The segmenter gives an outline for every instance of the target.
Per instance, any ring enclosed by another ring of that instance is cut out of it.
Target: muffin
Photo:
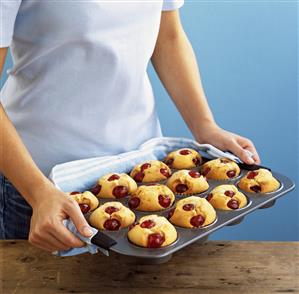
[[[208,195],[206,199],[207,199],[212,206],[216,209],[227,210],[233,210],[241,208],[246,206],[247,204],[247,199],[245,195],[239,191],[238,190],[236,186],[232,185],[222,185],[215,187]]]
[[[210,203],[206,199],[195,196],[191,196],[186,198],[185,198],[178,201],[175,208],[170,211],[168,217],[170,222],[175,225],[186,228],[194,228],[203,227],[208,225],[214,222],[216,218],[216,213],[214,209]]]
[[[187,195],[201,193],[209,189],[209,185],[205,177],[198,172],[193,170],[189,171],[190,170],[181,170],[176,172],[168,179],[167,184],[167,185],[174,193],[179,194]]]
[[[131,172],[130,175],[136,182],[141,183],[146,183],[160,181],[164,180],[170,177],[171,173],[170,169],[167,165],[160,161],[156,160],[151,160],[146,162],[136,165]]]
[[[98,229],[103,230],[115,231],[121,228],[125,228],[134,223],[135,219],[135,214],[128,208],[119,202],[107,202],[99,207],[94,211],[90,214],[89,222],[92,226]]]
[[[98,199],[90,192],[88,191],[86,191],[82,193],[77,191],[74,191],[72,192],[65,193],[70,196],[78,203],[81,210],[83,214],[87,213],[91,211],[92,211],[98,207],[99,203]]]
[[[233,161],[227,158],[221,157],[223,158],[218,158],[207,162],[203,165],[201,169],[201,173],[207,178],[209,179],[222,180],[226,180],[236,178],[240,173],[240,169],[238,165]]]
[[[165,209],[171,206],[175,200],[175,197],[173,193],[167,186],[158,184],[152,185],[145,185],[139,186],[137,190],[132,194],[129,200],[128,204],[130,208],[142,211],[157,211]]]
[[[262,168],[254,171],[249,171],[240,181],[238,185],[240,189],[241,189],[248,192],[255,193],[266,193],[273,192],[279,189],[280,185],[280,183],[275,179],[270,171]]]
[[[121,198],[125,197],[136,191],[137,187],[136,183],[131,177],[124,173],[118,174],[120,173],[109,173],[99,179],[97,184],[90,190],[92,193],[98,197],[103,198],[113,198],[111,199]]]
[[[171,244],[176,241],[177,237],[177,232],[174,226],[164,217],[156,215],[148,215],[141,218],[138,223],[136,223],[129,228],[128,237],[131,242],[137,245],[142,247],[155,248],[163,247]]]
[[[190,169],[194,168],[202,163],[202,158],[200,154],[196,151],[192,149],[188,148],[183,148],[185,149],[181,149],[171,152],[165,157],[164,162],[170,167],[176,169]]]

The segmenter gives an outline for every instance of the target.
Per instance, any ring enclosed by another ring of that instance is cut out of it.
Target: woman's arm
[[[208,104],[202,85],[195,55],[191,45],[182,27],[178,11],[168,11],[162,13],[160,29],[158,38],[152,58],[152,63],[159,77],[181,114],[195,138],[199,143],[209,143],[223,150],[227,150],[233,152],[245,162],[249,164],[260,163],[258,154],[252,142],[248,139],[221,129],[216,123]],[[245,149],[250,151],[254,154],[253,159],[249,157]]]
[[[0,104],[0,172],[8,178],[32,207],[33,211],[30,230],[29,241],[35,245],[41,248],[49,251],[62,250],[72,247],[81,247],[83,243],[62,225],[62,220],[69,216],[71,217],[79,231],[88,237],[91,233],[89,227],[76,202],[62,192],[55,188],[53,184],[47,179],[37,167],[23,143],[16,130],[6,114],[1,102]],[[1,75],[7,52],[7,48],[0,48],[0,73]]]

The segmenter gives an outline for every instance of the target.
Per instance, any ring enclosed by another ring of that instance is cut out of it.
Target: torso
[[[4,107],[34,159],[45,174],[57,163],[83,158],[118,153],[134,149],[145,140],[161,135],[160,125],[156,114],[152,90],[146,70],[155,45],[160,23],[162,1],[147,2],[107,1],[98,2],[70,1],[33,1],[23,0],[16,20],[13,43],[11,48],[15,66],[10,70],[8,80],[1,93]]]

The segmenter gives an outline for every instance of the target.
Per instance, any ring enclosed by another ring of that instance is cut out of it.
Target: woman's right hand
[[[33,211],[30,228],[29,238],[29,242],[35,246],[47,251],[67,250],[71,248],[80,247],[84,246],[84,243],[63,225],[62,221],[68,217],[72,220],[80,234],[86,237],[92,236],[92,232],[79,207],[76,201],[69,196],[57,189],[54,186],[43,190],[38,191],[39,195],[36,199],[39,199],[33,204],[31,204]]]

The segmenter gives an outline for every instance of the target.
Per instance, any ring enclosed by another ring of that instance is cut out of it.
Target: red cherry
[[[174,159],[172,158],[168,158],[170,159],[167,159],[165,163],[169,166],[171,167],[174,161]]]
[[[146,169],[152,166],[151,165],[150,163],[145,163],[143,164],[142,164],[140,168],[141,169],[141,173],[142,172]]]
[[[112,194],[117,198],[122,198],[127,196],[129,191],[128,192],[128,188],[124,186],[117,186],[113,188]]]
[[[209,167],[208,167],[204,168],[204,170],[202,171],[202,175],[206,176],[211,170],[211,168]]]
[[[252,171],[248,173],[247,176],[248,179],[254,179],[258,174],[258,172],[256,171]]]
[[[162,245],[165,241],[165,237],[162,235],[158,233],[153,233],[155,234],[150,234],[148,237],[148,242],[147,247],[150,248],[158,248],[162,246]]]
[[[144,173],[142,172],[137,172],[134,176],[134,180],[137,182],[142,182],[142,181],[144,177]]]
[[[82,213],[84,214],[89,212],[90,210],[90,206],[87,204],[82,203],[84,204],[79,204],[79,208],[80,207]]]
[[[170,206],[171,202],[171,200],[169,196],[165,195],[159,195],[158,198],[159,203],[162,207],[166,208]]]
[[[186,211],[190,211],[194,209],[196,207],[192,204],[185,204],[183,207],[184,210]]]
[[[111,206],[110,206],[106,208],[105,211],[107,213],[111,215],[113,213],[119,211],[119,209],[115,207]]]
[[[227,206],[232,209],[238,209],[239,207],[239,202],[237,200],[233,199],[232,199],[228,201]]]
[[[171,177],[170,176],[170,174],[167,168],[161,168],[160,171],[161,174],[167,178]]]
[[[139,206],[140,202],[140,199],[136,197],[132,197],[128,202],[129,208],[134,209],[135,209]]]
[[[200,158],[195,158],[192,160],[195,165],[197,166],[201,164],[201,162]]]
[[[206,198],[207,201],[210,201],[212,199],[213,195],[212,193],[209,193]]]
[[[255,186],[251,186],[250,189],[256,193],[260,193],[261,191],[261,187],[257,185],[253,185]]]
[[[198,178],[202,175],[198,172],[193,170],[191,171],[189,171],[189,175],[193,178]]]
[[[187,155],[193,153],[189,150],[185,149],[183,151],[182,149],[179,153],[182,155]]]
[[[197,215],[193,217],[192,217],[190,221],[190,224],[195,227],[199,227],[203,225],[205,221],[205,218],[201,215]]]
[[[230,178],[232,178],[236,176],[236,171],[234,170],[230,170],[232,171],[229,171],[225,174]]]
[[[229,197],[233,197],[235,194],[235,192],[231,190],[228,190],[224,192],[225,195]]]
[[[101,185],[98,184],[96,185],[92,188],[91,187],[90,192],[94,194],[96,196],[100,193],[101,189]]]
[[[169,212],[167,218],[169,219],[173,216],[175,209],[176,208],[172,208]]]
[[[120,176],[116,174],[111,175],[108,179],[108,181],[112,181],[117,180],[121,177]]]
[[[69,194],[72,195],[81,194],[81,193],[77,191],[74,191]]]
[[[152,228],[157,224],[153,221],[151,220],[146,220],[144,221],[140,224],[141,229],[142,228],[149,228],[147,229]]]
[[[224,164],[232,162],[228,159],[224,158],[220,158],[220,162]]]
[[[184,184],[178,184],[175,188],[176,192],[181,193],[183,193],[187,191],[188,190],[188,186]]]
[[[115,231],[119,229],[121,225],[119,221],[116,219],[110,219],[106,220],[104,224],[104,228],[111,231]]]

